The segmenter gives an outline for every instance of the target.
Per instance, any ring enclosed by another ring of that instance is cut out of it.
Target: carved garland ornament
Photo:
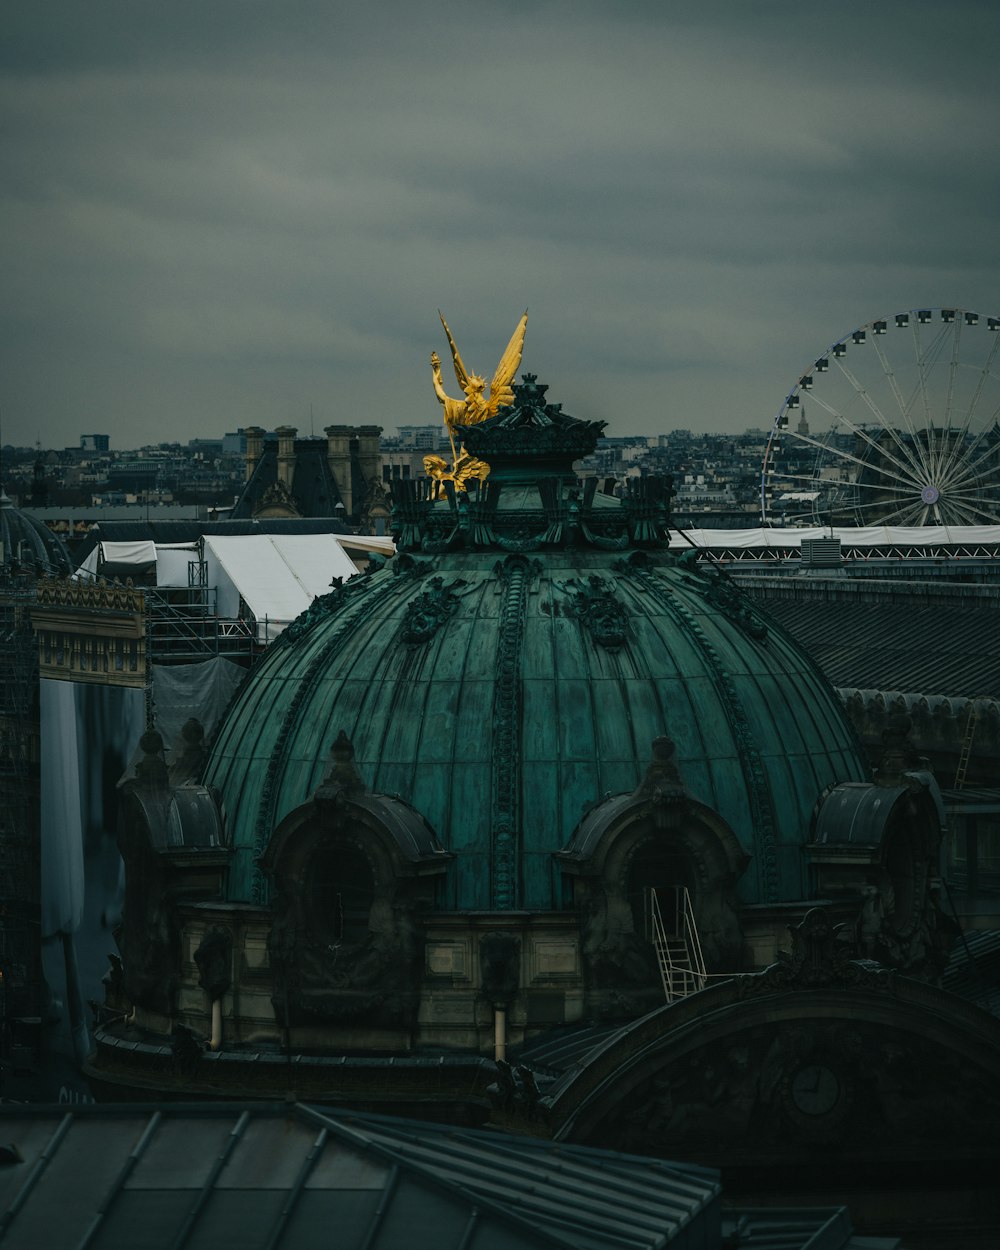
[[[409,605],[400,636],[402,643],[414,645],[428,642],[457,607],[458,597],[452,592],[465,583],[459,580],[445,587],[442,577],[436,576],[429,580],[427,590],[414,598]]]
[[[529,563],[521,557],[511,556],[498,566],[502,594],[496,663],[497,678],[494,690],[493,723],[492,900],[497,909],[510,909],[516,905],[517,885],[517,841],[520,819],[520,724],[521,708],[520,667],[528,580],[530,575]]]

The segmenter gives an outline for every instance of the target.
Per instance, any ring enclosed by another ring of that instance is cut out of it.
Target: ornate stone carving
[[[698,574],[705,582],[704,597],[751,637],[758,641],[765,641],[768,635],[768,628],[755,611],[749,599],[726,572],[720,568],[698,564],[693,566]]]
[[[427,583],[427,589],[413,599],[407,607],[407,613],[400,634],[401,642],[410,645],[419,645],[429,641],[458,605],[458,598],[454,593],[455,589],[465,584],[462,580],[453,581],[445,588],[443,577],[432,577]]]
[[[517,1122],[528,1124],[545,1117],[546,1110],[541,1101],[542,1095],[534,1071],[527,1065],[522,1064],[514,1067],[505,1060],[496,1060],[496,1080],[487,1087],[487,1095],[493,1108],[502,1117],[505,1127],[510,1128]]]
[[[850,985],[887,990],[891,989],[891,972],[871,961],[855,958],[855,949],[850,927],[844,923],[833,925],[826,910],[820,906],[809,910],[798,925],[787,927],[792,940],[792,952],[778,952],[778,961],[760,973],[745,975],[738,980],[738,991],[741,997],[784,990],[809,989],[834,985]]]
[[[520,671],[528,581],[531,572],[526,559],[510,555],[500,567],[502,598],[496,662],[493,714],[492,797],[492,899],[494,907],[505,910],[516,906],[518,889],[517,869],[521,795],[520,740],[521,699]]]
[[[286,1026],[321,1022],[344,1023],[357,1022],[386,1027],[412,1027],[418,1002],[419,953],[418,934],[411,908],[395,901],[389,892],[374,899],[368,919],[369,936],[359,941],[328,942],[306,923],[295,903],[281,893],[275,905],[275,917],[268,943],[273,980],[272,1003],[279,1022]]]
[[[752,1150],[761,1158],[786,1156],[851,1141],[877,1153],[900,1145],[953,1143],[960,1150],[991,1142],[1000,1102],[987,1074],[936,1042],[873,1023],[804,1018],[796,1021],[740,1030],[660,1069],[635,1089],[602,1123],[599,1140],[615,1149],[671,1156],[673,1152],[717,1159],[720,1148]]]
[[[599,577],[591,575],[586,583],[572,582],[566,587],[572,592],[571,608],[590,634],[595,644],[611,649],[619,647],[625,642],[628,632],[628,614],[620,599],[615,595],[611,585]]]
[[[281,479],[277,479],[264,490],[259,504],[255,510],[256,515],[268,509],[280,508],[294,515],[299,515],[299,510],[294,497],[285,483]]]
[[[331,590],[325,595],[316,597],[305,611],[289,624],[277,640],[278,645],[288,645],[296,641],[311,629],[314,625],[338,611],[344,602],[345,598],[343,578],[335,577],[331,581]]]
[[[130,579],[124,586],[116,582],[69,579],[43,579],[37,582],[37,602],[40,606],[84,608],[92,610],[132,613],[143,613],[145,604],[143,592],[133,586]]]

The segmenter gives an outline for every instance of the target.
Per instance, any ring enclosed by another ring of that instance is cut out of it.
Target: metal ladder
[[[964,788],[966,777],[971,756],[974,738],[979,715],[980,702],[978,698],[971,701],[953,788],[957,790]]]
[[[655,950],[666,1002],[671,1003],[703,988],[708,979],[689,892],[686,886],[671,887],[674,896],[672,900],[675,932],[668,932],[664,924],[659,898],[660,891],[653,887],[648,888],[646,895],[647,914],[651,939]]]

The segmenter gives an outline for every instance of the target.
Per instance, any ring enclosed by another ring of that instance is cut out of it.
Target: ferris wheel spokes
[[[860,524],[960,524],[1000,522],[1000,320],[956,309],[922,309],[896,315],[894,332],[889,319],[871,322],[841,338],[801,376],[779,411],[765,448],[761,485],[762,519],[769,521],[769,511],[785,525],[815,522],[820,513],[854,512]],[[788,416],[806,396],[830,420],[829,430],[809,430],[804,408],[798,429],[789,429]],[[904,353],[897,355],[892,345],[895,332]],[[866,355],[860,348],[868,342],[874,349]]]

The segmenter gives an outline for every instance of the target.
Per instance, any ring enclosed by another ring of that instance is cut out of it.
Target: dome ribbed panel
[[[215,744],[206,779],[221,789],[237,859],[229,881],[231,898],[254,897],[254,860],[279,819],[308,799],[324,775],[330,746],[342,728],[352,738],[358,769],[370,789],[399,795],[420,811],[455,858],[445,887],[447,907],[470,910],[509,905],[545,910],[561,903],[559,871],[552,855],[567,844],[584,811],[607,795],[633,791],[649,763],[653,739],[667,733],[675,742],[678,768],[693,797],[722,814],[754,860],[741,885],[749,902],[801,895],[801,854],[813,805],[828,784],[867,776],[856,741],[833,693],[812,661],[777,627],[762,642],[712,601],[703,578],[658,557],[635,569],[618,556],[584,549],[513,560],[493,554],[451,554],[418,561],[418,571],[376,573],[294,643],[274,648],[251,675]],[[628,622],[620,645],[605,645],[580,611],[586,588],[607,594],[623,609]],[[426,595],[450,593],[449,608],[424,640],[407,642],[405,632]],[[503,821],[515,811],[516,881],[505,885]],[[503,721],[517,709],[516,759],[506,759]]]
[[[72,570],[72,565],[64,545],[43,523],[15,508],[5,494],[0,491],[0,541],[2,545],[0,568],[16,562],[56,576],[68,576]]]

